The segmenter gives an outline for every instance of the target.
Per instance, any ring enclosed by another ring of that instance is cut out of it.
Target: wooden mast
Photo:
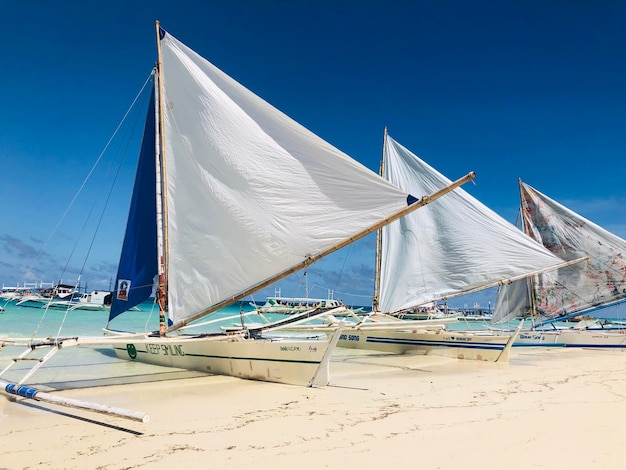
[[[529,276],[528,278],[527,287],[529,296],[530,304],[530,309],[531,319],[533,327],[535,323],[535,318],[539,316],[536,308],[535,293],[535,285],[534,276]],[[530,228],[526,224],[524,214],[524,198],[522,190],[522,182],[521,178],[518,178],[518,186],[520,197],[520,216],[522,228],[523,232],[527,235],[534,239],[530,233]]]
[[[379,305],[380,293],[380,280],[382,244],[382,228],[377,230],[376,235],[376,246],[375,269],[375,288],[372,305],[374,312],[380,311]],[[387,139],[387,127],[384,127],[384,133],[382,155],[379,171],[379,175],[383,178],[385,178],[385,159]]]
[[[163,94],[162,72],[161,33],[160,22],[156,20],[155,25],[156,29],[157,49],[156,82],[157,81],[156,91],[157,103],[157,140],[158,148],[156,157],[157,159],[157,194],[160,194],[161,208],[157,213],[158,226],[157,229],[158,236],[161,242],[158,247],[159,285],[157,294],[157,298],[159,305],[159,332],[160,336],[165,336],[166,332],[167,290],[167,256],[168,258],[167,249],[168,244],[167,235],[167,196],[164,126],[163,111],[164,107],[163,102],[164,92]]]

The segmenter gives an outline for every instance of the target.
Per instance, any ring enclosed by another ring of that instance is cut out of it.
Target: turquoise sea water
[[[48,361],[31,377],[27,378],[26,384],[49,390],[148,381],[175,379],[203,375],[197,372],[184,371],[117,359],[109,346],[95,347],[74,347],[64,348]],[[108,311],[101,311],[49,309],[17,306],[13,303],[0,303],[4,310],[0,314],[0,353],[0,371],[10,364],[13,359],[26,350],[25,346],[2,345],[2,338],[33,338],[87,336],[103,336],[102,329],[107,326]],[[139,332],[144,331],[154,331],[158,329],[158,310],[152,302],[140,304],[140,310],[127,312],[114,319],[109,326],[114,329]],[[194,332],[220,331],[220,326],[231,326],[241,323],[243,317],[249,322],[260,322],[256,316],[244,316],[253,310],[246,301],[223,309],[196,323],[203,323],[210,319],[213,323],[190,330]],[[0,379],[7,382],[19,382],[37,362],[31,361],[20,361],[10,368]],[[487,329],[488,325],[483,322],[458,321],[446,324],[448,330]],[[34,352],[34,357],[41,357],[50,349],[42,349]],[[270,320],[282,317],[278,315]],[[510,328],[517,326],[515,322]]]
[[[100,310],[78,310],[68,311],[64,309],[44,308],[17,306],[12,302],[0,302],[0,307],[5,308],[0,314],[0,337],[38,337],[57,336],[61,337],[78,335],[85,336],[103,335],[102,329],[107,326],[108,316],[108,311]],[[137,332],[158,330],[158,309],[153,302],[147,302],[139,305],[139,310],[126,312],[115,318],[108,327],[114,329]],[[240,305],[236,304],[225,308],[213,314],[210,318],[220,321],[202,327],[202,331],[218,331],[221,325],[231,325],[238,320],[240,312],[248,312],[253,309],[246,302]]]
[[[162,380],[196,376],[201,373],[167,368],[118,359],[114,356],[111,347],[71,347],[60,350],[31,377],[25,382],[30,385],[40,385],[45,389],[60,389],[142,381]],[[2,338],[33,338],[87,336],[103,337],[103,329],[107,325],[108,311],[102,311],[50,309],[18,306],[2,301],[0,305],[5,310],[0,313],[0,372],[14,359],[27,349],[23,346],[2,345]],[[114,319],[109,326],[114,329],[137,332],[158,330],[158,311],[151,301],[140,305],[140,311],[130,311]],[[221,325],[232,325],[240,321],[240,313],[250,312],[252,308],[246,303],[226,307],[212,316],[217,322],[201,327],[200,332],[218,331]],[[35,361],[19,361],[0,377],[0,381],[11,382],[21,381],[24,376],[36,363]],[[49,347],[32,352],[29,357],[41,357],[48,352]]]
[[[102,329],[107,326],[108,316],[108,311],[73,310],[68,312],[62,309],[50,309],[27,307],[19,307],[12,303],[2,304],[4,311],[0,313],[0,337],[40,337],[95,336],[103,335]],[[202,323],[201,327],[191,329],[190,332],[209,332],[220,331],[220,326],[232,326],[236,324],[241,324],[242,318],[248,323],[256,323],[260,321],[257,316],[244,316],[253,310],[246,300],[230,306],[194,323]],[[108,326],[113,329],[136,332],[150,332],[158,329],[158,310],[152,301],[138,305],[141,310],[126,312],[117,317]],[[454,323],[447,323],[446,328],[454,330],[476,329],[481,330],[489,327],[485,322],[477,322],[459,321]],[[280,315],[265,315],[270,320],[284,318]],[[509,326],[513,328],[518,324],[515,322]],[[211,324],[205,324],[209,319]]]
[[[0,314],[0,338],[15,337],[37,337],[100,336],[107,325],[109,311],[102,311],[50,309],[17,306],[13,303],[0,302],[0,306],[5,309]],[[195,322],[203,325],[189,330],[191,332],[219,332],[221,326],[241,325],[242,320],[248,323],[259,323],[260,319],[255,316],[245,316],[254,309],[245,301],[227,307],[205,318]],[[139,305],[139,311],[129,311],[115,318],[110,324],[110,328],[124,331],[141,332],[149,332],[158,330],[158,310],[152,300]],[[446,328],[453,330],[484,330],[490,326],[483,321],[460,321],[446,324]],[[285,318],[280,315],[265,315],[270,320]],[[504,328],[515,328],[518,323],[513,321],[511,324],[500,326]],[[560,326],[572,326],[572,323],[559,323]],[[211,321],[210,325],[205,323]]]

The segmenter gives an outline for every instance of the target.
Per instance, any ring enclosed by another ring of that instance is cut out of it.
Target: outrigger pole
[[[0,390],[8,395],[13,396],[13,395],[63,406],[81,409],[120,417],[144,423],[149,422],[149,416],[145,413],[116,408],[89,402],[67,398],[40,391],[34,388],[24,386],[13,383],[9,383],[0,381]]]

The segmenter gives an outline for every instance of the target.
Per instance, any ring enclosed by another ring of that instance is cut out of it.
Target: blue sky
[[[4,48],[0,90],[0,163],[3,167],[0,182],[0,284],[60,280],[73,283],[82,270],[81,281],[91,288],[106,288],[115,274],[135,161],[125,162],[106,215],[87,259],[84,254],[89,247],[72,245],[92,204],[75,203],[62,222],[58,223],[149,73],[156,58],[154,20],[159,19],[163,27],[251,90],[376,172],[386,125],[391,136],[453,180],[473,170],[478,178],[463,188],[514,224],[519,201],[518,178],[616,234],[626,238],[626,86],[626,3],[610,1],[324,1],[160,1],[56,2],[3,0],[2,4]],[[302,274],[279,283],[283,295],[303,296],[305,283],[313,296],[326,296],[326,287],[348,303],[369,305],[373,288],[374,238],[369,237],[307,269],[306,283]],[[254,296],[257,301],[275,290],[270,288]],[[96,179],[109,170],[97,170]]]

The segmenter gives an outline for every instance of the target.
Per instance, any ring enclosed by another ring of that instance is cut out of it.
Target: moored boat
[[[626,301],[626,241],[592,222],[520,180],[519,181],[523,230],[549,250],[566,260],[573,260],[586,255],[586,261],[563,268],[501,286],[494,310],[492,325],[494,329],[517,318],[526,318],[531,325],[530,329],[521,332],[514,346],[524,347],[550,345],[554,346],[620,349],[626,347],[626,329],[621,329],[618,323],[606,328],[594,319],[610,306],[616,306]],[[582,318],[572,326],[563,326],[562,322],[578,317]]]
[[[95,290],[90,292],[86,292],[82,294],[77,298],[69,300],[59,300],[51,301],[48,305],[52,308],[59,308],[71,310],[105,310],[109,308],[111,304],[112,294],[110,291],[99,290]]]
[[[259,306],[251,302],[250,306],[260,313],[272,313],[289,315],[317,308],[335,308],[343,305],[340,301],[333,299],[320,299],[304,297],[303,298],[293,297],[285,297],[274,296],[266,298],[264,305]]]
[[[413,352],[487,361],[506,361],[516,331],[495,333],[486,331],[451,331],[445,325],[460,318],[456,315],[420,320],[400,320],[416,309],[422,308],[426,310],[440,301],[491,287],[506,280],[560,265],[562,261],[460,188],[447,196],[429,205],[422,211],[416,212],[381,228],[378,233],[374,307],[376,314],[364,317],[354,324],[344,325],[339,347],[363,348],[400,353]],[[385,129],[381,175],[397,186],[413,193],[424,194],[449,184],[450,180],[390,137]],[[394,317],[398,322],[389,321]]]

